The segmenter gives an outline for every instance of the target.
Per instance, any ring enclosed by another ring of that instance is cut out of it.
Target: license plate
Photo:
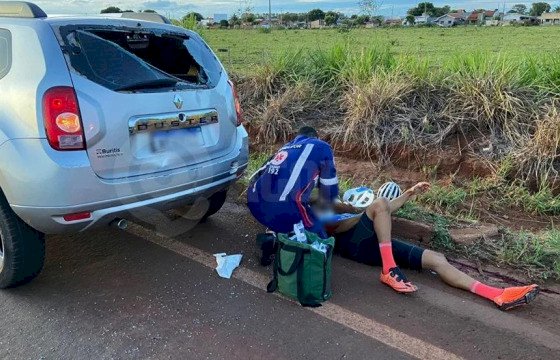
[[[201,127],[195,127],[193,128],[178,129],[170,131],[163,131],[153,132],[151,135],[151,147],[154,152],[176,152],[184,153],[186,147],[190,148],[195,147],[200,147],[204,146],[204,139]]]

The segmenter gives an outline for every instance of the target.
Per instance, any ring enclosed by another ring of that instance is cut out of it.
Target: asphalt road
[[[397,295],[377,281],[379,270],[335,257],[333,267],[333,299],[317,310],[307,309],[279,296],[267,294],[263,289],[270,274],[270,269],[258,267],[253,238],[261,229],[240,205],[228,203],[222,211],[206,223],[189,230],[193,223],[180,218],[157,218],[157,230],[145,225],[133,225],[126,231],[109,228],[80,235],[48,237],[47,261],[44,271],[34,282],[22,287],[0,292],[0,357],[7,359],[103,359],[107,358],[198,359],[432,359],[560,359],[560,298],[544,294],[531,306],[508,313],[500,312],[489,303],[470,294],[446,287],[431,273],[410,273],[409,277],[419,285],[420,291],[412,296]],[[220,279],[214,270],[213,253],[244,253],[242,266],[231,280]]]

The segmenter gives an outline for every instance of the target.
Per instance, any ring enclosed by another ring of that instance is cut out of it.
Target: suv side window
[[[11,32],[5,29],[0,29],[0,79],[7,75],[11,67],[12,58],[11,49]]]

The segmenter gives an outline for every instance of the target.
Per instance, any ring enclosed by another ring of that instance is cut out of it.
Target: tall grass
[[[302,124],[313,124],[345,148],[385,162],[390,160],[395,148],[400,146],[416,152],[438,152],[447,139],[458,133],[489,142],[492,146],[484,151],[476,146],[470,148],[472,154],[498,163],[514,157],[516,175],[529,179],[547,182],[560,180],[558,172],[560,160],[560,116],[560,60],[557,54],[539,57],[511,58],[501,54],[479,52],[457,55],[440,64],[433,64],[429,60],[407,55],[394,55],[388,46],[374,45],[366,48],[356,49],[347,44],[339,44],[327,49],[312,51],[293,50],[274,58],[255,68],[252,75],[242,80],[242,94],[245,108],[252,109],[248,117],[256,128],[263,128],[262,141],[275,142],[288,137]]]
[[[519,171],[526,177],[538,179],[540,183],[545,184],[556,181],[560,178],[560,105],[556,99],[551,103],[544,107],[533,124],[533,130],[525,135],[521,140],[521,147],[514,153],[514,157],[519,166]]]
[[[549,53],[545,54],[542,54],[538,57],[532,56],[525,59],[520,66],[520,77],[521,83],[538,89],[548,95],[554,97],[560,96],[560,58],[557,53]]]

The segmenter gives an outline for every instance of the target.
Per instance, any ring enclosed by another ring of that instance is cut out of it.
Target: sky
[[[190,11],[196,11],[207,17],[217,13],[232,15],[240,9],[249,6],[257,13],[263,13],[268,12],[268,0],[35,0],[35,2],[49,14],[98,14],[100,10],[109,6],[117,6],[123,10],[128,9],[134,10],[153,9],[164,15],[174,18],[178,18]],[[329,0],[271,0],[273,12],[306,12],[315,8],[320,8],[324,10],[332,10],[348,14],[353,14],[361,12],[358,4],[359,0],[341,0],[337,1]],[[525,3],[529,8],[531,3],[518,0],[498,0],[494,1],[478,0],[449,0],[447,1],[431,1],[437,6],[449,5],[453,8],[462,8],[468,10],[483,8],[490,9],[503,8],[504,4],[507,10],[514,4]],[[400,16],[406,14],[407,10],[422,1],[396,0],[380,0],[379,15],[390,16]],[[553,7],[560,6],[560,1],[548,1]]]

